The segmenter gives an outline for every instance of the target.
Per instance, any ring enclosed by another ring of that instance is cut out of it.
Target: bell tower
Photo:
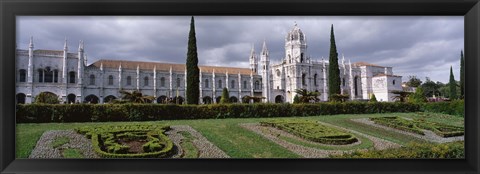
[[[290,32],[286,35],[285,42],[285,61],[287,64],[296,63],[306,63],[306,52],[307,48],[306,39],[305,35],[297,25],[295,22],[294,26]]]

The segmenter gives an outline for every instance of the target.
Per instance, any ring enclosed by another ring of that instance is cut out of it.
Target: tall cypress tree
[[[461,52],[460,72],[460,97],[463,98],[464,98],[465,78],[465,67],[464,60],[463,49]]]
[[[190,31],[189,33],[188,48],[186,64],[187,72],[187,84],[186,95],[187,103],[190,104],[198,104],[199,102],[199,76],[198,59],[196,41],[195,30],[194,21],[194,17],[192,16],[191,18]]]
[[[330,98],[331,101],[332,99],[332,95],[339,94],[340,94],[340,72],[338,62],[338,55],[336,47],[335,39],[334,34],[333,24],[332,23],[331,30],[331,37],[330,41],[331,43],[330,48],[329,63],[328,90],[328,94]]]
[[[450,72],[449,87],[450,94],[450,98],[451,100],[456,99],[457,99],[456,87],[457,85],[455,81],[453,73],[452,67],[451,65]]]

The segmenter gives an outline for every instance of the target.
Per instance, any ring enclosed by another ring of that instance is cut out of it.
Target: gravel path
[[[94,151],[92,145],[91,140],[86,138],[84,135],[79,134],[72,130],[51,130],[43,133],[41,137],[37,142],[36,146],[28,158],[63,158],[61,154],[61,149],[71,148],[75,148],[80,150],[85,158],[100,158]],[[229,158],[229,156],[209,141],[197,131],[189,126],[181,125],[179,126],[171,126],[171,130],[167,131],[166,134],[172,141],[175,145],[176,153],[170,158],[181,158],[184,153],[180,145],[184,137],[178,132],[183,131],[188,132],[195,138],[192,142],[195,147],[199,150],[199,158]],[[61,136],[70,138],[70,142],[61,146],[57,148],[53,148],[50,144],[58,137],[63,137]]]
[[[352,121],[365,124],[376,127],[384,129],[389,131],[393,131],[404,134],[416,137],[422,139],[432,142],[441,143],[451,142],[458,141],[462,141],[464,140],[464,136],[460,136],[452,137],[445,138],[437,135],[433,132],[428,130],[421,130],[423,131],[425,135],[421,135],[414,133],[409,132],[393,128],[377,124],[376,124],[368,118],[364,118],[360,119],[352,119]]]
[[[84,135],[79,134],[72,130],[51,130],[43,133],[41,137],[37,142],[36,146],[28,158],[63,158],[61,153],[61,149],[72,148],[79,149],[83,154],[84,158],[98,158],[100,157],[94,153],[92,145],[91,140],[87,139]],[[50,144],[58,137],[63,137],[61,136],[70,138],[70,142],[61,146],[57,148],[53,148]]]
[[[334,155],[352,152],[356,150],[324,150],[315,148],[307,147],[300,145],[294,144],[283,140],[278,137],[279,135],[283,136],[292,137],[297,137],[284,131],[271,127],[262,126],[257,123],[248,123],[246,124],[240,124],[240,126],[255,132],[289,150],[297,154],[307,158],[326,158],[330,155]],[[356,132],[356,131],[347,130],[347,131],[358,134],[364,136],[368,138],[374,142],[374,149],[383,149],[387,148],[400,147],[399,145],[383,140]],[[351,145],[337,145],[340,146],[353,146]],[[309,143],[316,144],[321,144],[319,143],[313,143],[309,141]],[[325,145],[327,146],[331,146],[335,147],[335,145]],[[339,128],[340,127],[334,126],[333,127]],[[345,131],[346,129],[341,128]],[[332,126],[333,125],[329,125],[327,126]],[[322,124],[328,125],[323,123]]]
[[[229,156],[224,152],[216,146],[209,141],[202,135],[197,131],[189,126],[183,125],[179,125],[170,127],[173,129],[167,132],[166,133],[178,147],[180,147],[180,143],[183,138],[184,140],[184,137],[179,133],[177,132],[183,131],[188,132],[195,138],[192,142],[195,147],[199,150],[199,158],[229,158]]]

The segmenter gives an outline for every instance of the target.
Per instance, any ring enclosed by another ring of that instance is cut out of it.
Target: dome
[[[305,39],[305,37],[303,33],[299,27],[298,27],[296,23],[295,24],[291,31],[287,34],[286,39],[287,41],[298,40],[304,41]]]

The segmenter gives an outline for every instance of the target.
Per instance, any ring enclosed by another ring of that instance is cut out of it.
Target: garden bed
[[[281,120],[275,120],[260,122],[261,126],[267,126],[274,127],[310,141],[326,144],[335,145],[342,145],[351,144],[356,142],[359,140],[353,135],[348,133],[334,128],[319,124],[317,122],[308,120],[303,120],[295,119],[297,120],[289,119],[283,119]]]
[[[422,135],[425,135],[424,130],[428,130],[433,132],[437,135],[446,138],[451,137],[460,136],[464,135],[464,129],[461,127],[454,126],[438,123],[430,122],[420,119],[406,119],[399,117],[378,117],[376,118],[370,118],[370,120],[378,124],[398,129]]]

